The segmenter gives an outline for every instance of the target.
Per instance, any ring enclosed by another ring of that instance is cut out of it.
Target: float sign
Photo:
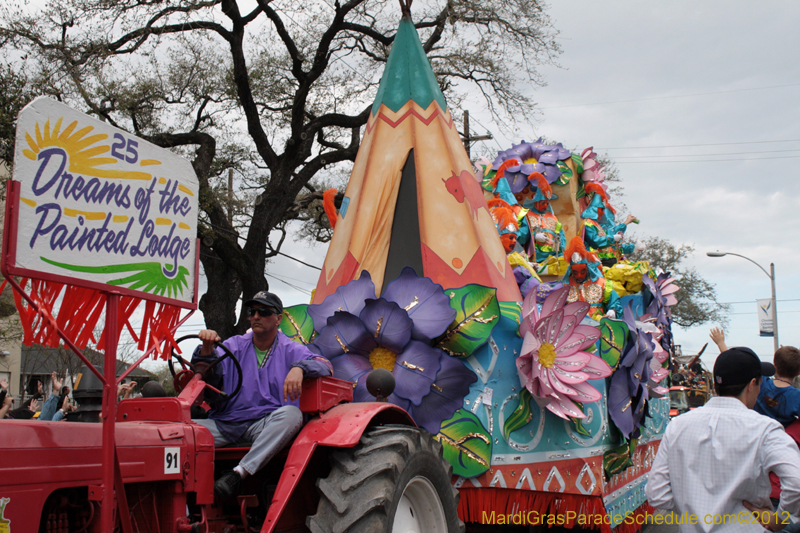
[[[169,151],[47,98],[38,98],[23,109],[18,117],[13,178],[18,185],[19,199],[15,228],[3,246],[7,270],[11,273],[104,290],[114,287],[117,292],[193,308],[195,295],[198,182],[190,163]]]

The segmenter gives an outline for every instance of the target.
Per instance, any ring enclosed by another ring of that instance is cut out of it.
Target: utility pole
[[[490,140],[493,138],[491,134],[471,136],[470,137],[469,117],[469,113],[467,109],[463,113],[463,129],[462,138],[467,154],[471,161],[471,145],[473,141]]]

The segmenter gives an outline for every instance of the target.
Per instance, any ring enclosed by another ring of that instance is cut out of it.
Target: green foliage
[[[508,441],[509,436],[512,432],[525,426],[532,420],[532,411],[530,403],[532,398],[531,393],[524,386],[520,391],[518,404],[509,418],[505,422],[502,431],[503,438]]]
[[[501,316],[513,321],[519,326],[521,319],[521,304],[517,302],[504,302],[500,301],[499,304]],[[517,336],[519,333],[517,330]]]
[[[629,333],[629,327],[621,320],[617,320],[604,317],[600,320],[600,330],[601,334],[600,343],[600,355],[602,359],[612,367],[612,369],[616,369],[625,346]]]
[[[442,444],[444,458],[453,465],[453,474],[468,478],[482,474],[489,469],[492,450],[492,441],[490,436],[479,419],[472,413],[463,409],[458,409],[452,418],[442,423],[440,431],[435,437]]]
[[[570,417],[570,419],[573,423],[578,434],[588,437],[591,437],[591,432],[584,428],[582,423],[582,419],[578,418],[574,418]],[[585,413],[583,410],[583,404],[580,402],[574,402],[581,410],[581,411]]]
[[[576,153],[571,153],[570,157],[574,164],[575,165],[577,174],[580,175],[584,170],[582,162],[582,159],[580,155]]]
[[[0,65],[0,159],[9,164],[9,169],[13,159],[17,114],[38,94],[30,86],[26,77],[8,65]]]
[[[564,161],[559,160],[557,163],[557,167],[562,173],[556,181],[555,184],[560,185],[567,185],[571,179],[573,175],[572,170],[568,167]]]
[[[632,460],[633,453],[636,448],[638,443],[638,439],[632,439],[628,442],[625,442],[621,445],[605,452],[603,456],[603,467],[608,477],[621,472],[633,465]]]
[[[460,358],[467,357],[487,341],[499,319],[500,309],[496,296],[496,288],[490,288],[475,284],[471,284],[457,289],[450,289],[446,292],[450,297],[450,305],[456,312],[456,317],[438,342],[437,347],[443,350],[452,356]]]
[[[314,333],[313,321],[311,317],[308,313],[308,303],[292,306],[284,309],[282,321],[279,326],[280,330],[292,340],[301,344],[308,344],[312,340]]]

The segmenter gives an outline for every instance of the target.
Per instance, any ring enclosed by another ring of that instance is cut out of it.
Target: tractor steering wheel
[[[228,394],[215,388],[206,383],[206,388],[218,393],[218,397],[216,400],[206,401],[210,404],[214,404],[229,400],[237,395],[241,389],[243,378],[243,372],[238,360],[226,345],[220,342],[215,342],[214,345],[222,349],[226,353],[221,357],[216,357],[213,361],[203,368],[198,371],[198,365],[188,361],[175,352],[175,345],[171,350],[171,357],[176,360],[181,364],[182,369],[176,373],[174,368],[172,359],[169,360],[168,365],[176,391],[180,392],[185,385],[191,380],[195,373],[201,373],[205,375],[221,362],[227,358],[231,358],[237,370],[238,378],[237,384],[232,393]],[[199,339],[199,335],[192,334],[181,337],[175,341],[176,345],[188,339]]]

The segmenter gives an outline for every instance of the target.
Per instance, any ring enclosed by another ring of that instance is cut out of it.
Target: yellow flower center
[[[535,164],[539,162],[534,158],[529,158],[524,161],[524,164]]]
[[[368,357],[373,369],[382,368],[391,371],[393,370],[396,360],[397,355],[386,348],[378,347],[371,351]]]
[[[541,365],[547,368],[552,368],[556,359],[557,354],[555,348],[552,344],[548,343],[543,343],[540,347],[538,351],[538,358]]]

